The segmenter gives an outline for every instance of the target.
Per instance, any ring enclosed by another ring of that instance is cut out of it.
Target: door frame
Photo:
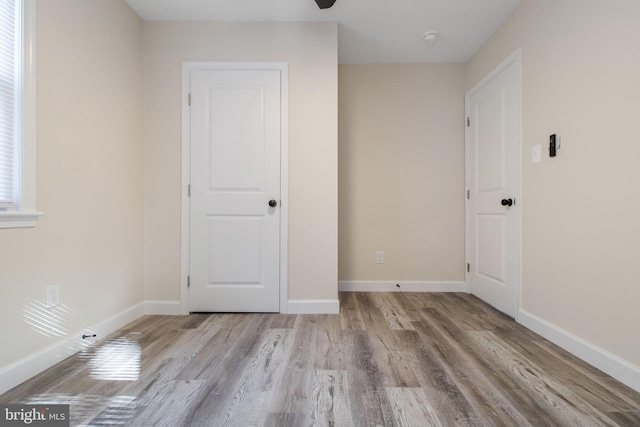
[[[255,70],[275,70],[280,71],[281,81],[281,108],[280,175],[280,278],[279,282],[280,304],[280,313],[286,314],[288,301],[288,101],[288,62],[218,62],[182,61],[182,84],[181,103],[182,107],[181,126],[181,163],[182,167],[181,178],[181,262],[180,295],[181,314],[189,314],[189,300],[188,277],[190,273],[190,198],[188,193],[191,175],[190,161],[191,149],[191,110],[189,104],[189,97],[191,82],[191,72],[195,70],[236,70],[240,71]]]
[[[510,66],[514,66],[516,74],[516,131],[515,152],[518,159],[517,167],[514,199],[519,203],[519,211],[516,215],[515,256],[515,302],[515,320],[519,321],[521,304],[522,262],[522,214],[523,210],[522,191],[522,168],[523,164],[522,153],[522,82],[521,49],[517,49],[465,94],[465,197],[465,252],[466,264],[470,259],[470,223],[469,200],[467,196],[470,186],[469,166],[470,162],[469,153],[469,132],[470,128],[467,124],[467,120],[470,115],[470,100],[475,94],[498,75]],[[471,292],[468,272],[465,266],[465,285],[468,293]]]

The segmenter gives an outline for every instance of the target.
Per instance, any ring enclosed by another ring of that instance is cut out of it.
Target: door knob
[[[503,207],[504,206],[511,206],[513,205],[513,201],[510,197],[509,199],[502,199],[501,203]]]
[[[272,208],[277,206],[277,201],[273,199],[268,202],[268,204],[271,208],[272,206]]]

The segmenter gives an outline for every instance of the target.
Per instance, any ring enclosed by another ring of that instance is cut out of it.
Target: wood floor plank
[[[388,400],[382,375],[375,362],[373,355],[373,350],[367,333],[363,331],[348,331],[344,334],[347,341],[347,355],[350,368],[347,373],[348,383],[348,398],[350,403],[352,419],[356,425],[376,425],[390,426],[395,425],[392,409]]]
[[[471,306],[471,308],[465,303],[466,301],[457,294],[444,293],[432,294],[432,298],[436,307],[447,314],[449,318],[460,326],[464,330],[485,331],[493,329],[491,324],[486,321],[481,314],[481,311],[475,307]]]
[[[136,426],[148,426],[167,425],[177,426],[182,425],[189,412],[191,407],[194,403],[196,397],[206,382],[201,380],[174,380],[163,383],[162,387],[148,400],[149,404],[132,419],[126,422],[127,425]]]
[[[219,362],[215,364],[215,368],[205,370],[206,375],[200,375],[198,379],[206,380],[206,384],[202,388],[185,422],[188,425],[211,425],[211,420],[216,420],[217,423],[227,421],[226,416],[235,396],[242,384],[243,374],[253,360],[252,356],[260,345],[264,334],[269,329],[268,314],[242,314],[244,327],[228,350],[217,358]]]
[[[198,314],[193,314],[189,316],[186,316],[186,318],[181,320],[180,329],[196,329],[206,321],[213,315],[211,314],[206,314],[200,313]],[[182,315],[178,317],[183,317]]]
[[[398,302],[404,309],[405,311],[412,310],[419,310],[425,308],[435,308],[434,302],[431,293],[415,292],[398,292],[392,294]]]
[[[265,333],[264,337],[255,357],[244,371],[235,395],[225,415],[220,418],[220,426],[227,426],[239,425],[248,426],[260,426],[264,423],[269,404],[273,395],[274,376],[282,373],[281,367],[286,366],[284,356],[289,354],[293,343],[293,334],[291,329],[271,329]]]
[[[436,412],[422,388],[387,388],[387,393],[389,397],[393,411],[395,420],[399,427],[411,427],[415,426],[434,427],[445,427],[438,419]]]
[[[207,343],[189,362],[189,363],[177,377],[176,379],[189,380],[208,379],[216,371],[219,364],[222,360],[222,356],[228,352],[236,343],[251,320],[251,316],[243,314],[234,314],[225,322],[211,339]],[[212,355],[217,355],[213,359]]]
[[[378,371],[384,387],[418,387],[419,383],[410,360],[413,356],[406,353],[406,348],[402,342],[406,334],[411,332],[413,328],[405,314],[400,308],[396,309],[390,308],[393,304],[390,299],[385,299],[378,294],[360,294],[357,299],[359,304],[366,312],[364,316],[367,320],[367,343],[372,349],[372,356]],[[393,330],[392,326],[399,328]],[[386,317],[383,311],[387,311]]]
[[[470,335],[495,355],[498,362],[506,366],[513,377],[517,378],[522,387],[539,396],[540,400],[549,404],[563,419],[563,424],[567,424],[587,426],[616,426],[614,422],[604,414],[580,398],[558,381],[549,376],[538,367],[508,345],[504,344],[493,332],[477,331]]]
[[[559,420],[554,419],[553,414],[549,414],[545,407],[522,391],[518,383],[495,366],[492,357],[485,358],[482,350],[461,326],[454,322],[438,309],[424,309],[423,314],[423,322],[416,322],[416,328],[430,351],[438,350],[435,356],[446,369],[454,382],[461,388],[464,395],[470,400],[470,404],[480,412],[483,417],[493,421],[497,425],[519,425],[550,426],[557,425]]]
[[[493,332],[516,350],[534,363],[548,375],[556,379],[587,402],[602,412],[640,410],[640,402],[629,402],[622,396],[618,396],[600,382],[589,377],[582,376],[571,364],[563,363],[552,354],[540,351],[540,347],[534,342],[527,340],[514,340],[511,333],[499,329]]]
[[[488,324],[491,330],[500,329],[510,331],[514,338],[533,341],[542,340],[544,339],[535,333],[514,321],[510,316],[498,311],[485,302],[473,295],[464,293],[456,293],[447,295],[451,304],[461,307],[463,311],[473,313],[478,317]]]
[[[268,413],[264,426],[265,427],[299,427],[305,425],[305,421],[306,417],[305,414],[295,413]]]
[[[164,384],[177,378],[184,369],[205,345],[215,336],[231,315],[216,314],[209,317],[195,329],[185,329],[180,338],[172,342],[173,347],[172,351],[156,354],[153,360],[143,366],[140,380],[127,385],[121,392],[131,395],[138,396],[138,403],[143,406],[147,404]]]
[[[425,350],[420,350],[416,352],[416,371],[421,385],[425,392],[429,397],[431,403],[441,423],[446,426],[480,426],[484,425],[475,410],[438,359],[431,351]]]
[[[461,402],[457,405],[465,411],[459,414],[453,413],[448,414],[449,422],[459,422],[456,420],[471,418],[476,422],[481,419],[495,426],[529,425],[528,421],[492,383],[483,373],[471,358],[467,356],[466,349],[454,341],[449,340],[442,331],[425,321],[414,323],[418,332],[427,345],[427,349],[420,352],[428,355],[429,359],[435,364],[435,369],[442,381],[435,384],[440,388],[444,402]],[[445,407],[449,407],[451,403],[445,403]]]
[[[366,326],[356,299],[356,293],[350,292],[342,292],[339,294],[340,302],[340,314],[342,329],[349,330],[365,330]]]
[[[392,294],[395,300],[396,304],[403,308],[403,309],[410,321],[420,321],[420,311],[425,308],[435,308],[435,306],[432,299],[427,296],[430,294],[422,293],[396,292]]]
[[[126,422],[127,418],[135,416],[131,411],[131,407],[130,403],[136,399],[129,396],[120,397],[119,395],[114,398],[96,395],[81,394],[79,395],[46,393],[48,394],[34,394],[19,402],[12,403],[37,404],[61,404],[70,406],[70,423],[72,426],[81,425],[88,425],[100,414],[108,408],[115,410],[118,408],[124,409],[122,414],[111,414],[122,422]]]
[[[387,349],[392,350],[402,351],[403,349],[397,334],[389,326],[383,314],[376,305],[373,294],[371,293],[357,293],[356,299],[366,326],[366,330],[376,335]]]
[[[580,373],[580,378],[587,378],[599,384],[610,393],[615,399],[619,399],[622,403],[616,409],[624,411],[627,406],[633,407],[640,411],[640,398],[639,393],[626,386],[603,372],[572,355],[554,344],[546,340],[540,340],[535,342],[536,345],[560,360]]]
[[[269,346],[261,352],[262,356],[258,355],[258,360],[262,362],[259,385],[259,390],[271,392],[278,389],[284,374],[288,367],[288,363],[292,350],[294,344],[297,331],[292,329],[272,329],[267,334],[265,338],[265,344]]]
[[[87,419],[76,424],[71,420],[71,425],[109,426],[118,425],[129,425],[132,419],[134,419],[142,409],[137,404],[135,397],[131,396],[115,396],[110,398],[107,406],[96,416],[92,419]]]
[[[314,426],[319,426],[326,427],[333,426],[338,427],[340,426],[349,427],[354,425],[349,408],[347,390],[347,380],[346,371],[324,370],[316,370],[314,376],[313,385],[312,410],[310,416],[310,424]]]
[[[326,315],[321,318],[317,325],[316,346],[314,365],[314,369],[321,370],[331,370],[338,371],[346,369],[346,359],[344,342],[342,334],[341,320],[339,315]]]
[[[274,314],[271,324],[271,328],[276,329],[287,329],[294,328],[297,317],[297,315],[293,314],[292,315],[286,314]]]
[[[640,394],[518,324],[472,295],[456,293],[362,293],[340,293],[341,311],[339,315],[227,314],[196,314],[188,316],[145,316],[93,344],[88,343],[84,350],[0,396],[0,403],[23,403],[70,404],[71,425],[238,426],[427,426],[431,425],[454,426],[640,426]]]
[[[606,413],[610,418],[620,426],[636,427],[640,425],[640,411],[629,411],[625,412],[612,412]]]
[[[310,401],[312,395],[313,375],[313,364],[316,346],[317,329],[314,326],[309,328],[297,329],[294,340],[287,363],[288,368],[284,371],[281,382],[278,385],[273,396],[269,411],[273,413],[298,413],[307,414],[311,406]],[[314,317],[307,317],[307,320],[312,320]],[[307,322],[306,326],[310,326]]]
[[[395,296],[400,293],[391,294],[393,293],[374,293],[372,296],[372,300],[386,321],[389,328],[393,330],[412,330],[413,328],[410,317],[406,313],[401,304],[399,304]]]
[[[413,367],[412,359],[415,357],[407,351],[392,350],[387,348],[383,339],[377,334],[369,333],[369,342],[373,351],[373,358],[382,378],[384,387],[419,387],[420,385]]]

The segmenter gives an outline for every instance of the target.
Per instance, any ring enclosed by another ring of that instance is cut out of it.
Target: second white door
[[[468,268],[467,281],[471,292],[508,315],[515,317],[517,305],[516,296],[519,256],[519,177],[520,173],[519,126],[519,55],[515,54],[490,76],[467,94],[467,111],[468,115],[467,140],[468,157],[467,162],[468,186],[468,230],[467,234]]]
[[[278,312],[280,297],[280,154],[281,132],[281,72],[277,70],[191,70],[191,188],[190,211],[190,266],[189,311],[194,312]]]

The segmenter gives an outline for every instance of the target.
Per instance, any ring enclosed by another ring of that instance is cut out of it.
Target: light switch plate
[[[542,151],[541,144],[538,144],[533,146],[532,151],[532,162],[533,164],[540,163],[542,159]]]
[[[47,286],[47,307],[52,308],[60,305],[60,284],[54,284]]]

